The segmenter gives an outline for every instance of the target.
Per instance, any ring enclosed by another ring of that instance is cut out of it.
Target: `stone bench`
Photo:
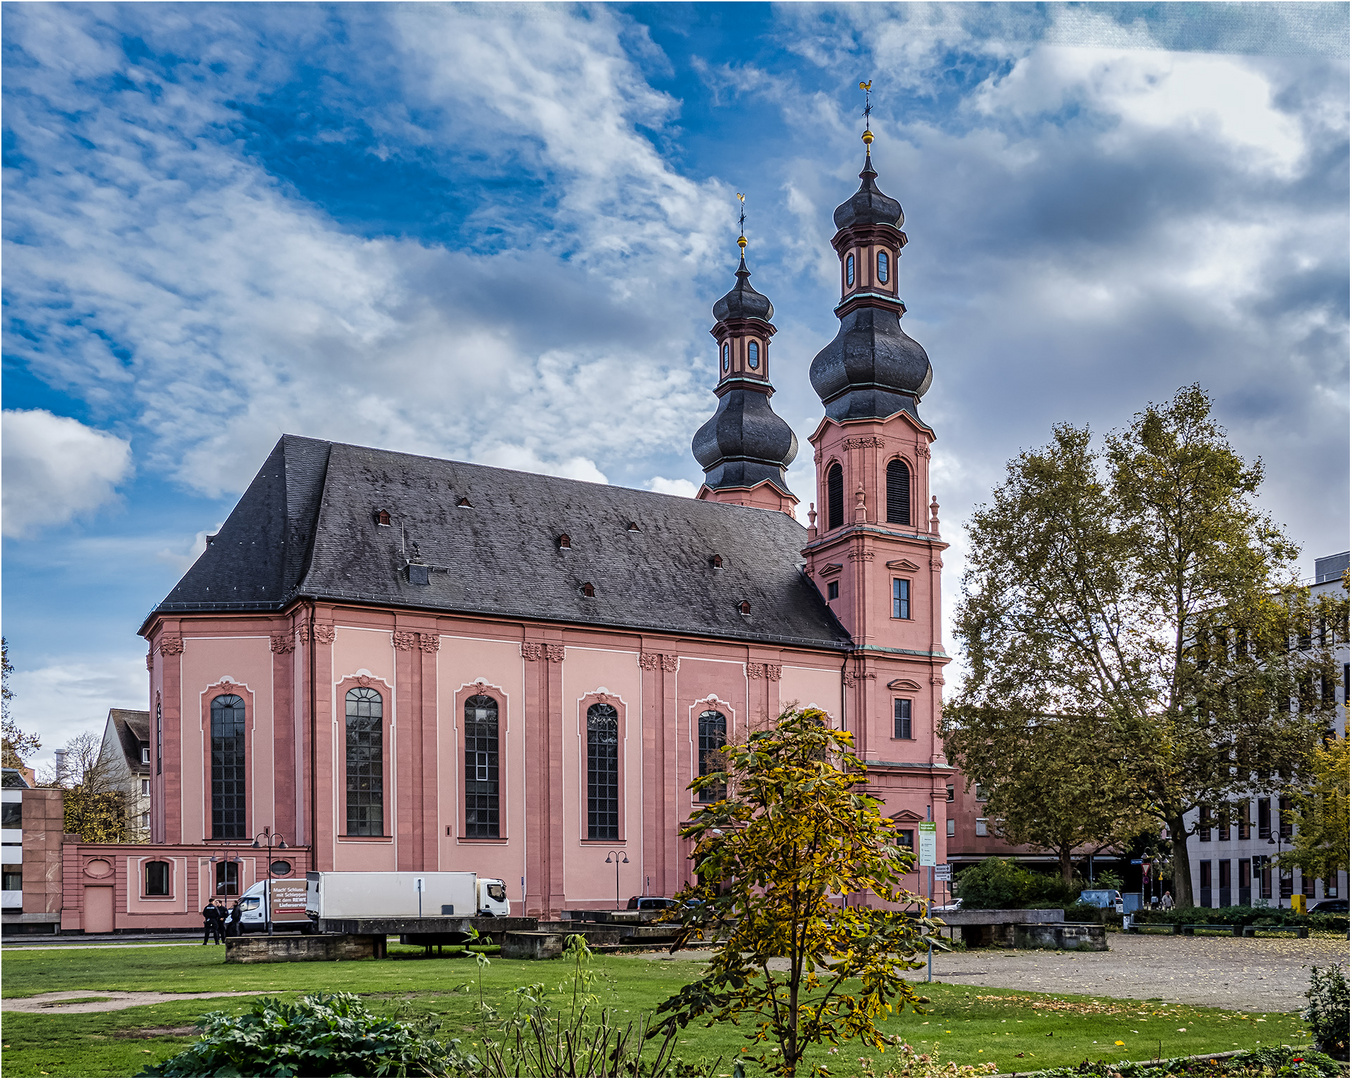
[[[1261,930],[1267,933],[1294,933],[1297,938],[1308,938],[1309,932],[1308,927],[1300,926],[1280,926],[1276,925],[1270,926],[1261,926],[1249,925],[1242,928],[1242,937],[1256,937],[1256,931]]]
[[[1227,931],[1233,936],[1240,936],[1244,927],[1239,924],[1232,925],[1222,924],[1183,924],[1180,929],[1184,936],[1195,936],[1195,931],[1199,930],[1210,931]]]

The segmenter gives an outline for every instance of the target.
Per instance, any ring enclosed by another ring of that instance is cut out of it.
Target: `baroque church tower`
[[[950,772],[938,734],[945,656],[941,634],[940,574],[942,566],[937,501],[931,498],[929,479],[930,445],[936,434],[919,416],[919,401],[931,384],[932,370],[926,351],[900,328],[905,309],[898,291],[898,258],[906,242],[901,204],[879,190],[871,160],[872,132],[865,130],[866,155],[859,190],[835,210],[832,244],[840,260],[841,299],[834,310],[841,323],[837,335],[813,360],[809,376],[826,414],[812,435],[819,510],[810,513],[805,569],[855,643],[845,671],[845,724],[856,735],[856,753],[869,764],[875,793],[886,799],[889,814],[905,829],[908,821],[944,817],[945,782]],[[937,842],[941,863],[946,846],[941,825]]]
[[[792,428],[773,411],[768,400],[775,391],[770,382],[770,339],[776,332],[771,301],[752,287],[745,259],[746,237],[738,235],[741,258],[734,287],[713,305],[714,326],[710,332],[717,344],[718,381],[714,391],[719,401],[714,415],[695,434],[691,449],[706,475],[697,498],[792,513],[799,500],[788,488],[784,471],[797,455],[798,443]]]

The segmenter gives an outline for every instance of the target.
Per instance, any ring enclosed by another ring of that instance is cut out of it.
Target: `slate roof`
[[[136,770],[146,768],[141,759],[141,744],[149,744],[149,711],[143,710],[109,709],[109,718],[112,722],[125,758],[129,766]]]
[[[840,649],[851,648],[850,638],[801,569],[806,530],[787,514],[286,435],[282,437],[208,548],[153,613],[278,610],[298,599],[315,599]],[[410,558],[429,566],[427,585],[413,584],[406,569]],[[390,526],[376,524],[382,509],[390,515]],[[571,547],[560,550],[559,534],[568,534]],[[749,618],[738,611],[743,599],[752,606]],[[710,566],[713,555],[722,556],[721,570]],[[582,595],[588,582],[596,595]]]

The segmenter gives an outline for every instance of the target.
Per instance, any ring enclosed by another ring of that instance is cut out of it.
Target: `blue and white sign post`
[[[927,916],[932,905],[934,893],[934,871],[937,861],[937,823],[931,819],[918,823],[918,865],[928,868],[928,903],[926,909]],[[933,948],[931,943],[928,950],[927,982],[932,981],[932,964]]]

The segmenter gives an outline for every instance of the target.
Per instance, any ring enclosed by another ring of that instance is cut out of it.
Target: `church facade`
[[[901,205],[880,191],[867,149],[859,190],[834,212],[840,267],[839,332],[810,365],[825,415],[811,437],[817,492],[804,529],[784,473],[799,447],[770,404],[774,305],[752,287],[743,252],[734,288],[713,306],[717,409],[692,442],[706,479],[695,500],[284,435],[204,553],[140,628],[149,645],[151,844],[65,847],[64,929],[122,928],[182,925],[210,896],[242,891],[267,869],[253,838],[266,831],[286,838],[286,870],[469,870],[506,880],[514,913],[552,915],[567,907],[612,906],[633,894],[671,895],[692,876],[680,827],[713,791],[690,790],[717,750],[793,704],[819,707],[854,734],[874,790],[908,842],[924,819],[942,818],[951,773],[937,734],[945,657],[939,617],[943,544],[928,471],[933,433],[918,411],[933,374],[925,351],[901,330],[897,270],[905,240]]]

